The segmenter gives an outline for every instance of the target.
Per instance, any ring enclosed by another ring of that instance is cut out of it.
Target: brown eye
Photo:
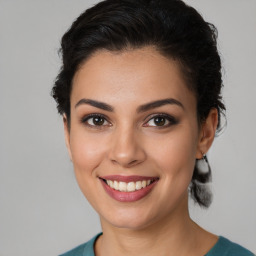
[[[91,127],[96,127],[105,126],[109,125],[109,123],[104,116],[98,115],[93,115],[95,114],[91,115],[90,115],[86,117],[81,120],[82,122],[83,123]]]
[[[155,117],[153,120],[154,124],[157,126],[161,126],[165,125],[166,122],[166,118],[164,117]]]
[[[103,118],[99,116],[97,117],[90,118],[92,119],[93,126],[94,125],[99,126],[103,125],[105,121],[104,118]]]
[[[166,117],[162,116],[157,116],[152,118],[147,122],[147,126],[158,127],[162,127],[168,125],[170,122]]]
[[[175,117],[165,114],[159,114],[161,115],[156,115],[149,120],[144,126],[149,127],[156,127],[163,128],[168,127],[172,125],[174,125],[178,123],[178,121]]]

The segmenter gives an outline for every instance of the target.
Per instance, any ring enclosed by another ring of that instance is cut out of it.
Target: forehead
[[[191,104],[195,104],[195,98],[193,94],[188,88],[185,80],[177,62],[171,59],[165,57],[152,47],[146,47],[138,49],[128,50],[120,52],[115,52],[104,50],[98,51],[82,64],[80,68],[76,73],[73,80],[73,86],[71,96],[71,106],[82,98],[90,98],[113,103],[119,100],[131,101],[140,103],[171,97]]]

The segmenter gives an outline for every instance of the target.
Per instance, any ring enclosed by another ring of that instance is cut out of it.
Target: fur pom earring
[[[212,179],[211,170],[207,157],[202,151],[202,157],[201,159],[197,159],[196,162],[192,179],[190,186],[190,192],[192,199],[196,202],[201,206],[206,208],[209,207],[212,201],[212,194],[209,185],[209,181],[210,183]]]
[[[206,155],[202,153],[202,158],[196,160],[196,164],[195,168],[197,169],[197,173],[203,176],[205,176],[206,182],[212,181],[211,180],[211,169]]]

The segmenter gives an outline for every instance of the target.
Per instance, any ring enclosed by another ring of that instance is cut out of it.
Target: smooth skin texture
[[[177,63],[161,55],[152,47],[146,47],[138,49],[127,50],[120,52],[98,51],[85,62],[76,73],[73,80],[73,86],[71,94],[71,119],[69,128],[64,115],[65,138],[70,157],[73,163],[77,181],[84,195],[99,214],[102,226],[103,234],[96,242],[95,251],[97,256],[116,255],[205,255],[217,241],[217,237],[203,230],[190,219],[188,209],[188,189],[192,176],[196,159],[202,158],[202,154],[207,152],[213,141],[217,124],[217,109],[212,109],[207,119],[203,124],[199,125],[196,110],[196,99],[193,93],[188,88]],[[120,175],[127,176],[134,175],[158,177],[159,181],[147,196],[135,202],[119,202],[110,197],[105,191],[99,178],[107,175]],[[154,104],[150,103],[167,99],[169,102]]]

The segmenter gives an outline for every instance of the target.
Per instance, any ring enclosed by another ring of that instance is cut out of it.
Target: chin
[[[128,209],[123,209],[114,212],[117,214],[113,214],[113,210],[112,208],[111,215],[100,216],[101,221],[104,227],[104,223],[108,223],[107,224],[117,228],[135,230],[140,230],[154,223],[154,220],[158,219],[156,217],[152,211],[144,211],[136,209],[126,208]]]
[[[139,219],[134,219],[128,218],[130,219],[126,219],[116,220],[116,219],[111,222],[109,222],[110,225],[116,228],[121,229],[137,230],[141,230],[145,228],[151,224],[146,220]]]

